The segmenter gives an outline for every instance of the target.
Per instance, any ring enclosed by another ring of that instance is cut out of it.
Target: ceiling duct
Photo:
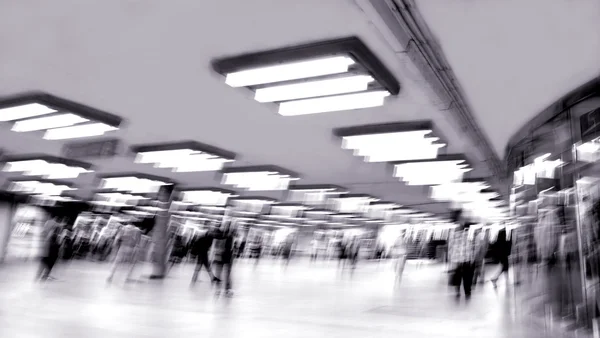
[[[443,55],[442,50],[418,12],[416,5],[413,0],[356,0],[357,4],[366,15],[373,17],[371,20],[386,39],[398,39],[406,54],[418,69],[428,85],[441,100],[446,110],[460,126],[461,131],[469,135],[471,140],[475,144],[497,182],[492,182],[504,188],[503,182],[506,177],[505,167],[493,149],[488,139],[478,125],[466,101],[457,79],[454,75],[450,66]]]

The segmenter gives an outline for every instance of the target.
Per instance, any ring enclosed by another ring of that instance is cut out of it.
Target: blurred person
[[[73,239],[73,234],[71,230],[66,226],[65,227],[64,226],[60,235],[61,249],[61,258],[64,260],[68,260],[72,259],[74,254]]]
[[[53,218],[46,222],[42,233],[43,235],[43,250],[39,269],[37,275],[37,280],[45,281],[52,277],[50,275],[60,255],[61,244],[60,243],[60,236],[63,224],[60,223],[63,221],[57,218]]]
[[[465,294],[468,300],[471,296],[474,268],[475,255],[477,251],[476,241],[470,238],[469,230],[472,223],[465,221],[462,217],[462,210],[453,211],[453,217],[458,226],[452,233],[449,240],[449,259],[453,269],[451,283],[456,289],[456,296],[460,298],[461,292],[461,283]]]
[[[289,265],[290,260],[293,253],[294,241],[293,237],[291,235],[287,235],[289,236],[283,241],[282,246],[282,250],[281,254],[283,259],[286,266]]]
[[[358,262],[360,250],[360,239],[353,237],[351,240],[349,248],[349,255],[348,260],[349,258],[350,265],[353,270],[356,268]]]
[[[319,245],[319,241],[316,237],[311,240],[311,262],[316,262],[318,258]]]
[[[499,278],[504,273],[507,283],[509,279],[509,258],[511,251],[511,241],[507,237],[507,233],[505,228],[501,228],[498,233],[497,238],[493,246],[493,251],[500,264],[500,268],[498,272],[490,279],[495,289],[497,286],[497,282]]]
[[[482,284],[485,280],[485,261],[488,248],[489,231],[483,229],[478,232],[476,236],[476,240],[478,241],[477,251],[475,255],[474,266],[474,273],[473,286],[476,286],[479,280]]]
[[[183,235],[180,230],[175,232],[172,243],[172,247],[169,261],[170,263],[168,271],[176,264],[181,263],[187,254],[187,246],[185,242],[185,239]]]
[[[208,274],[211,279],[211,281],[215,283],[221,281],[215,275],[211,269],[209,257],[209,252],[212,246],[213,240],[213,230],[209,229],[209,230],[202,231],[199,235],[194,241],[192,245],[192,254],[196,256],[197,261],[191,283],[194,284],[197,280],[203,266],[205,268]]]
[[[399,282],[402,280],[403,272],[405,268],[407,260],[408,254],[408,248],[406,239],[405,234],[401,234],[397,239],[394,245],[394,249],[397,260],[395,268],[397,281]]]
[[[117,246],[117,254],[109,276],[107,282],[112,282],[114,275],[119,267],[125,265],[129,267],[129,270],[125,281],[130,281],[135,267],[138,256],[137,254],[142,234],[141,230],[130,223],[128,223],[122,227],[117,235],[115,242]]]
[[[225,281],[224,290],[227,296],[233,295],[232,290],[232,268],[234,257],[233,250],[235,234],[235,226],[234,222],[226,217],[223,221],[223,223],[221,227],[215,231],[215,250],[213,264],[215,267],[215,275],[218,280],[217,285],[221,286],[222,274],[224,269],[226,274]]]

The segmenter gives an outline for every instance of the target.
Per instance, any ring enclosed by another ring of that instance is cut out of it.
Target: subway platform
[[[519,313],[518,301],[511,287],[502,284],[495,290],[488,284],[478,287],[469,302],[462,298],[457,300],[452,290],[447,287],[447,276],[442,265],[409,263],[401,284],[396,284],[391,263],[362,262],[353,273],[340,271],[336,262],[318,262],[313,264],[301,259],[294,261],[287,267],[280,262],[266,259],[256,265],[253,261],[237,260],[233,274],[235,294],[232,298],[217,295],[204,271],[199,282],[190,287],[194,265],[188,262],[173,268],[165,280],[157,281],[146,279],[151,269],[149,265],[139,265],[135,272],[137,281],[125,283],[125,270],[109,286],[106,281],[110,265],[105,263],[77,261],[59,265],[53,274],[56,279],[42,284],[32,282],[37,266],[33,263],[7,263],[0,267],[0,337],[158,337],[331,337],[464,337],[493,338],[498,337],[527,338],[556,336],[538,326],[524,313]]]

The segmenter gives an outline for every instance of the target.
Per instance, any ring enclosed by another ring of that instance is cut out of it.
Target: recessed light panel
[[[138,205],[140,201],[145,200],[150,198],[140,194],[133,194],[125,192],[97,192],[94,196],[94,204],[102,205],[123,206],[133,206]]]
[[[229,204],[233,207],[230,209],[237,213],[258,214],[263,213],[267,207],[278,202],[271,198],[264,197],[244,196],[242,197],[230,198]]]
[[[131,193],[136,194],[153,194],[158,192],[161,186],[172,184],[170,180],[164,178],[141,174],[121,174],[117,175],[111,175],[102,177],[101,180],[100,189],[107,190],[111,190]]]
[[[43,132],[46,140],[59,140],[99,136],[103,135],[108,132],[118,130],[122,121],[120,117],[77,103],[46,94],[35,93],[16,96],[0,101],[0,123],[11,123],[13,132]]]
[[[235,158],[235,154],[212,146],[193,141],[183,141],[185,142],[168,143],[132,146],[131,149],[136,155],[136,163],[150,164],[158,168],[166,168],[176,172],[188,172],[217,171],[221,170],[225,164],[233,162]]]
[[[440,149],[446,146],[434,133],[432,123],[428,121],[417,121],[419,122],[399,123],[393,123],[377,125],[370,125],[342,128],[338,129],[334,131],[335,135],[342,138],[342,148],[352,150],[355,156],[363,157],[366,162],[380,162],[403,161],[430,159],[436,158]]]
[[[296,203],[313,206],[324,206],[329,198],[338,196],[349,192],[344,188],[339,186],[322,184],[320,185],[293,185],[288,188],[287,201],[291,203]]]
[[[353,37],[315,43],[281,49],[249,54],[217,60],[213,64],[215,70],[225,76],[225,83],[232,87],[245,87],[253,91],[255,100],[259,102],[273,102],[279,105],[279,114],[286,116],[301,115],[380,106],[384,104],[384,97],[398,94],[400,86],[394,77],[360,39]]]
[[[91,164],[83,162],[57,157],[42,155],[28,155],[26,156],[21,156],[7,157],[3,159],[4,165],[2,170],[6,172],[14,172],[29,176],[39,176],[48,179],[71,179],[76,178],[81,174],[91,172]]]
[[[194,204],[208,206],[225,206],[227,202],[230,197],[236,197],[237,195],[232,191],[216,188],[203,188],[201,189],[188,189],[181,191],[180,196],[181,196],[180,200],[185,203],[189,203]]]
[[[498,196],[482,191],[485,189],[489,188],[489,184],[483,180],[468,180],[470,181],[455,182],[451,182],[431,187],[431,193],[430,195],[432,199],[440,201],[467,202],[479,200],[486,198],[488,199]]]
[[[409,185],[439,185],[454,182],[460,182],[463,178],[464,174],[472,170],[470,166],[464,157],[452,155],[440,156],[434,160],[410,161],[394,162],[394,176]]]
[[[275,166],[257,166],[255,167],[244,167],[224,169],[222,172],[222,184],[232,186],[238,189],[253,191],[264,191],[287,190],[291,182],[300,179],[297,174]]]
[[[60,181],[52,180],[46,180],[41,179],[37,180],[13,180],[9,182],[9,191],[22,194],[34,195],[53,196],[59,196],[67,191],[76,190],[70,183]]]
[[[338,197],[330,199],[333,209],[341,213],[363,213],[367,210],[368,206],[371,202],[375,202],[379,200],[369,195],[361,194],[349,194]]]

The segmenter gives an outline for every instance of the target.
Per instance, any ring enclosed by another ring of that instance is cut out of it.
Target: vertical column
[[[167,253],[168,233],[167,233],[170,217],[169,208],[175,186],[175,184],[161,186],[158,193],[158,203],[161,210],[157,214],[155,224],[152,233],[152,238],[154,245],[155,258],[153,264],[153,270],[150,276],[151,279],[162,279],[166,276],[167,264]]]

